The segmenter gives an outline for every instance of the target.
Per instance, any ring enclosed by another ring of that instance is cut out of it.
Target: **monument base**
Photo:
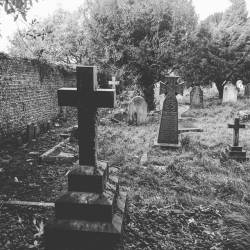
[[[228,155],[229,159],[231,159],[241,162],[248,160],[248,158],[246,156],[246,151],[244,151],[243,152],[242,147],[238,146],[228,146],[230,147],[226,150],[228,151]]]
[[[121,238],[122,234],[126,211],[127,196],[126,194],[127,190],[119,185],[119,181],[117,175],[118,169],[114,167],[110,168],[106,162],[98,162],[96,169],[92,166],[81,166],[77,163],[68,175],[69,187],[70,190],[59,198],[55,203],[55,217],[45,228],[45,249],[48,250],[88,250],[111,249],[118,244]]]
[[[159,147],[163,149],[177,150],[178,149],[182,146],[181,145],[180,143],[176,144],[160,143],[156,140],[154,143],[154,147]]]

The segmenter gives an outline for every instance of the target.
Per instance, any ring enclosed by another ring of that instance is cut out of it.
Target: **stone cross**
[[[113,81],[109,81],[109,85],[113,86],[112,87],[112,89],[116,89],[116,85],[119,85],[119,81],[116,81],[116,79],[113,75],[112,80]]]
[[[170,89],[174,90],[174,91],[176,95],[179,94],[183,95],[184,86],[183,82],[182,84],[177,84],[177,80],[181,77],[177,76],[167,76],[166,78],[165,76],[166,83],[160,82],[160,95],[163,94],[165,94],[165,96]]]
[[[114,107],[115,95],[115,89],[102,89],[98,88],[97,81],[97,68],[94,66],[85,66],[83,67],[77,67],[76,71],[77,73],[77,88],[62,88],[58,90],[58,100],[59,106],[66,106],[77,107],[78,111],[78,125],[79,137],[78,141],[79,145],[79,165],[83,165],[92,166],[96,167],[97,163],[97,150],[96,146],[97,124],[97,108],[110,108]]]
[[[235,118],[234,124],[228,124],[228,128],[232,128],[234,129],[233,140],[233,146],[239,146],[239,129],[241,128],[245,128],[245,125],[244,124],[240,124],[240,122],[239,118]]]

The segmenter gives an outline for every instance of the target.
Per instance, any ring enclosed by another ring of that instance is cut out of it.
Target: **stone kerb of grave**
[[[55,220],[45,226],[45,245],[46,249],[72,249],[79,250],[83,248],[87,250],[102,249],[112,249],[116,243],[120,240],[126,207],[126,194],[123,189],[118,183],[118,178],[116,177],[117,169],[114,167],[110,168],[106,162],[97,161],[96,135],[97,123],[97,108],[104,107],[114,108],[114,98],[115,94],[113,89],[98,89],[97,84],[97,76],[96,67],[77,67],[77,89],[67,89],[63,88],[58,91],[58,100],[60,105],[73,106],[78,108],[78,120],[79,136],[78,140],[79,148],[79,160],[70,171],[68,175],[68,192],[58,199],[55,203]]]
[[[223,103],[235,103],[237,102],[238,92],[238,91],[235,85],[234,85],[230,82],[229,82],[224,85],[223,96],[222,104]]]
[[[190,94],[190,108],[192,109],[196,109],[197,107],[197,109],[205,107],[203,105],[203,92],[200,86],[194,86],[191,91]]]
[[[131,101],[128,106],[128,123],[130,124],[141,125],[145,123],[146,123],[147,118],[147,114],[148,108],[147,104],[143,97],[139,96],[135,96]]]
[[[244,151],[243,152],[242,147],[239,146],[239,132],[240,128],[245,128],[245,126],[244,124],[240,124],[240,120],[239,118],[235,118],[234,124],[228,124],[228,128],[232,128],[233,130],[233,145],[229,147],[229,150],[228,155],[230,159],[233,159],[239,161],[245,161],[247,160],[246,155],[246,151]]]

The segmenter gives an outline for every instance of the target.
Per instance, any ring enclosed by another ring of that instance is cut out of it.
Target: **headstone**
[[[240,96],[244,96],[245,90],[245,86],[243,84],[242,80],[238,80],[236,83],[236,88],[237,86],[238,93]]]
[[[194,86],[191,91],[190,94],[190,108],[194,108],[192,109],[199,108],[203,108],[203,92],[200,86]]]
[[[55,221],[47,225],[45,229],[45,249],[51,249],[112,249],[114,245],[120,239],[121,235],[126,203],[126,195],[118,184],[118,178],[114,176],[114,167],[110,168],[106,162],[97,161],[97,139],[96,135],[97,127],[97,108],[110,108],[114,107],[115,89],[100,89],[97,85],[97,72],[96,67],[77,67],[77,88],[63,88],[58,90],[58,100],[60,105],[77,107],[78,111],[78,125],[79,163],[76,163],[74,168],[72,168],[68,174],[68,192],[58,199],[55,203],[55,213],[56,217]]]
[[[178,140],[178,103],[176,97],[176,84],[179,77],[168,77],[167,80],[167,93],[163,106],[159,131],[158,138],[156,142],[155,141],[155,146],[159,146],[163,148],[175,149],[180,147]]]
[[[246,97],[250,97],[250,83],[247,83],[245,87],[245,95]]]
[[[147,118],[147,108],[148,110],[147,104],[143,97],[139,96],[135,96],[131,101],[128,106],[128,123],[131,124],[140,125],[145,123]]]
[[[157,82],[154,86],[154,99],[155,107],[156,111],[161,111],[163,106],[163,103],[165,99],[165,95],[164,93],[160,94],[160,82]]]
[[[229,82],[224,85],[223,98],[222,103],[236,103],[237,101],[238,92],[236,86],[234,85],[230,82]]]
[[[246,151],[242,151],[242,147],[239,146],[239,129],[241,128],[245,128],[245,126],[244,124],[240,124],[240,120],[239,118],[235,118],[234,124],[228,124],[228,128],[233,128],[233,146],[230,146],[229,151],[229,158],[232,159],[239,161],[246,161]]]

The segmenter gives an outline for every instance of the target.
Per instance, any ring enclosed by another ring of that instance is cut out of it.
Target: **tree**
[[[14,14],[14,18],[15,20],[17,19],[20,14],[25,21],[26,19],[26,14],[28,10],[32,7],[34,0],[4,0],[0,0],[0,7],[2,7],[7,14]],[[38,2],[38,0],[36,0],[34,1]]]
[[[248,13],[247,12],[245,0],[231,0],[232,4],[224,13],[218,13],[209,17],[203,22],[199,26],[188,45],[188,50],[184,64],[181,65],[181,73],[183,77],[194,84],[207,84],[211,81],[215,82],[219,92],[219,97],[222,98],[223,94],[223,83],[228,80],[234,82],[238,79],[242,79],[246,78],[247,71],[246,68],[249,63],[249,58],[248,54],[250,49],[248,43],[250,36],[250,21],[247,17]]]
[[[153,84],[162,78],[167,73],[177,68],[177,63],[181,58],[182,48],[181,44],[187,40],[197,23],[197,16],[190,1],[182,0],[175,1],[171,0],[158,0],[154,1],[150,0],[131,1],[106,1],[101,4],[98,0],[89,2],[88,22],[88,30],[90,39],[94,45],[92,49],[95,60],[103,68],[108,67],[112,69],[122,69],[121,77],[124,79],[124,83],[137,83],[141,88],[149,105],[149,108],[153,108]]]
[[[45,59],[49,61],[70,64],[75,64],[88,63],[85,61],[88,57],[86,55],[87,51],[87,47],[85,44],[87,41],[85,31],[81,20],[83,17],[80,11],[72,13],[59,9],[51,16],[41,22],[34,20],[28,27],[28,28],[21,31],[17,31],[14,36],[10,41],[11,43],[10,54],[23,57],[28,57],[41,59]]]

